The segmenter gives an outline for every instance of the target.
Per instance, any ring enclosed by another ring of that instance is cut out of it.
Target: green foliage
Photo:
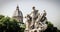
[[[9,17],[5,17],[3,15],[0,15],[0,32],[24,32],[25,26],[24,25],[22,25],[22,23],[18,23],[18,21],[12,18]],[[22,25],[22,27],[20,27]],[[21,24],[21,25],[18,24]]]
[[[4,18],[4,16],[2,15],[0,15],[0,19]]]
[[[53,24],[51,22],[47,21],[46,20],[46,25],[47,23],[48,27],[53,27]]]
[[[54,26],[51,22],[47,21],[46,23],[48,27],[47,28],[44,32],[60,32],[60,30],[58,30],[56,26],[55,28]]]

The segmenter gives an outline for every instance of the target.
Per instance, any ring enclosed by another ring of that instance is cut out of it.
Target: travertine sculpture
[[[43,15],[39,15],[41,14],[37,12],[39,11],[34,8],[36,7],[31,8],[33,9],[33,11],[25,17],[27,19],[25,25],[26,23],[26,27],[25,32],[42,32],[47,29],[47,25],[45,23],[47,19],[46,16],[46,14],[45,9]]]

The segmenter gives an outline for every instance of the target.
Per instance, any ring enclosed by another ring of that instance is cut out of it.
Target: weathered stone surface
[[[41,17],[40,13],[37,12],[39,11],[34,8],[36,7],[32,7],[33,11],[28,15],[25,17],[27,19],[25,25],[26,23],[26,27],[25,32],[41,32],[42,31],[43,32],[46,28],[47,30],[47,24],[45,24],[46,20],[47,20],[46,15],[45,9],[43,15]],[[31,17],[31,15],[32,15],[32,16]]]

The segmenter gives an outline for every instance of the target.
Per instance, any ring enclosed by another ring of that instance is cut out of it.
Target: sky
[[[54,24],[55,27],[59,27],[57,28],[60,29],[60,0],[0,0],[0,14],[2,14],[6,16],[12,17],[15,10],[16,10],[17,4],[19,7],[20,11],[22,11],[24,18],[28,13],[29,15],[32,11],[32,7],[35,6],[37,10],[39,10],[40,13],[43,13],[43,10],[46,10],[47,14],[46,16],[48,20],[49,21]]]

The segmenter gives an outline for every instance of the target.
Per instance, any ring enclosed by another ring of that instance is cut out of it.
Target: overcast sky
[[[22,11],[23,15],[24,16],[30,13],[31,13],[32,9],[33,6],[37,7],[35,8],[38,9],[41,14],[43,11],[44,10],[46,10],[47,14],[47,16],[46,16],[49,22],[50,20],[54,25],[55,26],[59,28],[60,30],[60,0],[0,0],[0,14],[4,14],[3,15],[12,17],[14,12],[16,9],[17,3],[18,5],[20,10]]]

